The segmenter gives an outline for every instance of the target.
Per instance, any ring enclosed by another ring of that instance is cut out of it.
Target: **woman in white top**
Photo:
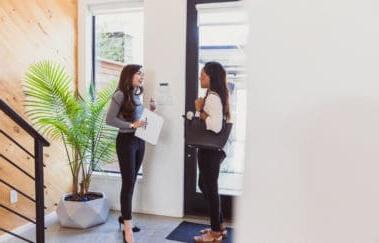
[[[209,204],[211,228],[202,230],[200,235],[194,237],[195,242],[220,242],[226,236],[227,232],[223,220],[220,198],[218,191],[218,179],[220,171],[220,166],[226,155],[224,150],[198,149],[199,187]],[[201,72],[200,80],[202,88],[207,88],[206,98],[198,98],[195,102],[196,111],[200,113],[200,117],[206,124],[206,129],[217,133],[221,131],[223,126],[223,119],[230,120],[229,95],[227,87],[226,74],[225,70],[222,65],[216,62],[207,62]]]

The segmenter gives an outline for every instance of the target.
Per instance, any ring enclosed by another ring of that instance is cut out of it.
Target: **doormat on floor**
[[[209,225],[193,223],[185,221],[183,221],[180,225],[175,228],[166,238],[167,240],[180,241],[178,242],[193,243],[193,238],[194,236],[199,235],[200,230],[211,227]],[[233,241],[233,229],[228,227],[227,229],[228,231],[227,239],[225,239],[221,242],[226,243],[232,243]]]

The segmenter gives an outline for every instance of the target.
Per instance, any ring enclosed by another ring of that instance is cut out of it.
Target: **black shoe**
[[[133,232],[136,233],[141,231],[142,230],[138,227],[134,226],[132,229]],[[121,224],[125,223],[124,222],[122,217],[120,216],[118,219],[120,230],[121,228]]]
[[[132,228],[132,231],[136,233],[141,231],[141,229],[139,227],[135,226]]]

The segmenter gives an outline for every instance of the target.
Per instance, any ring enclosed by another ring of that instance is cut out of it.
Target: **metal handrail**
[[[37,131],[27,122],[10,107],[4,100],[0,99],[0,110],[1,110],[6,114],[15,122],[29,134],[35,139],[40,141],[42,144],[42,146],[48,146],[51,144]]]
[[[0,133],[1,133],[14,143],[16,145],[30,156],[33,158],[34,158],[34,155],[25,148],[14,139],[10,136],[3,130],[0,127]]]
[[[30,223],[37,224],[35,223],[37,222],[32,219],[20,213],[19,213],[16,211],[0,203],[0,207],[1,207],[10,212],[22,218],[27,221],[32,222]]]
[[[0,227],[0,231],[2,231],[15,237],[25,241],[29,243],[34,243],[34,242],[27,239],[21,236],[10,231]]]
[[[35,199],[34,199],[30,196],[23,192],[19,189],[18,189],[10,184],[4,180],[0,178],[0,183],[2,183],[8,187],[16,191],[28,199],[35,203],[36,202]]]
[[[36,200],[32,198],[32,197],[28,195],[19,189],[17,187],[13,186],[4,180],[0,178],[0,183],[2,183],[12,189],[16,191],[26,198],[35,203],[36,203]],[[45,207],[44,205],[44,209],[47,209],[46,205]]]
[[[33,158],[35,158],[33,154],[30,152],[24,147],[19,143],[3,130],[0,127],[0,133],[1,133],[16,145],[26,153]],[[43,164],[44,167],[47,167],[45,166],[47,165]]]
[[[30,178],[30,179],[35,180],[35,177],[34,177],[19,166],[14,162],[7,157],[1,153],[0,152],[0,157],[7,161],[10,164],[14,167],[16,168],[25,175]]]
[[[21,194],[28,198],[34,200],[36,207],[36,219],[35,221],[19,213],[4,205],[0,204],[0,208],[1,207],[14,214],[32,223],[36,224],[36,243],[45,243],[45,228],[44,209],[46,208],[44,205],[44,182],[43,170],[44,166],[43,161],[43,147],[51,144],[40,134],[27,122],[19,115],[4,101],[0,98],[0,110],[2,111],[18,125],[30,135],[34,140],[34,155],[28,151],[20,144],[15,140],[8,135],[1,129],[1,133],[3,134],[28,154],[34,158],[35,164],[35,168],[34,169],[35,173],[34,177],[28,173],[15,163],[4,155],[0,153],[0,157],[1,157],[11,164],[16,168],[27,176],[35,181],[35,200],[23,193]],[[0,228],[0,230],[27,242],[33,242],[5,229]],[[0,181],[14,189],[15,187],[4,181]],[[19,192],[21,190],[16,190]]]

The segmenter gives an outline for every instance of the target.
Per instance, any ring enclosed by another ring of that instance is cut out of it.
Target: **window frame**
[[[129,13],[127,12],[143,11],[144,7],[143,0],[116,0],[112,1],[108,0],[78,0],[78,21],[77,34],[78,38],[77,55],[77,88],[80,94],[85,94],[88,90],[91,84],[94,85],[95,91],[96,89],[95,54],[95,27],[96,15],[106,14]],[[93,170],[96,175],[107,176],[121,175],[120,171],[100,170]],[[142,177],[144,173],[138,173],[138,178]]]
[[[186,95],[185,110],[186,112],[195,110],[193,101],[197,98],[198,92],[198,82],[193,82],[198,79],[199,42],[197,4],[215,4],[224,5],[240,4],[242,0],[187,0],[187,26],[186,49]],[[185,144],[184,147],[184,156],[185,170],[184,177],[184,211],[185,215],[207,215],[208,205],[202,194],[197,192],[197,150]],[[233,219],[233,205],[235,204],[234,199],[239,196],[221,195],[220,197],[222,202],[224,217],[227,219]]]

